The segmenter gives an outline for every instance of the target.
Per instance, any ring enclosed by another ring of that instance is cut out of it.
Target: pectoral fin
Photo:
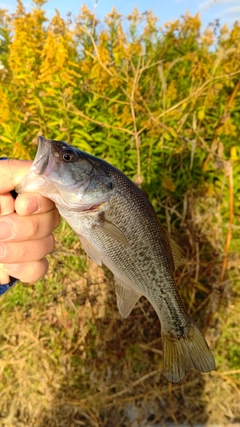
[[[105,219],[101,222],[101,226],[106,234],[125,246],[129,246],[129,242],[128,241],[120,229],[111,222]]]
[[[80,240],[85,251],[89,257],[99,265],[101,266],[102,265],[101,256],[100,252],[98,251],[96,247],[89,242],[89,240],[88,240],[82,236],[79,236]]]
[[[117,298],[117,305],[120,313],[123,318],[127,318],[131,312],[135,305],[142,295],[125,284],[119,279],[115,277],[115,290]]]

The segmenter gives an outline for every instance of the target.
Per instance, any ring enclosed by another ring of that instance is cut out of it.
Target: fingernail
[[[13,227],[12,223],[4,221],[0,221],[0,240],[3,240],[8,239],[13,236]]]
[[[34,197],[27,199],[26,204],[26,214],[29,215],[35,213],[37,213],[40,209],[40,201],[37,197]]]
[[[0,244],[0,259],[3,258],[6,252],[6,249],[4,245],[2,244]]]
[[[7,272],[12,273],[16,272],[19,268],[20,263],[16,263],[14,264],[0,264],[0,269],[3,271]]]

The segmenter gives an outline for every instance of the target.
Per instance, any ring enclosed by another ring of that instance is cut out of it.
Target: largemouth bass
[[[174,279],[174,269],[181,261],[182,251],[167,235],[160,223],[151,204],[138,187],[120,171],[106,162],[81,151],[61,141],[49,140],[39,136],[38,141],[38,150],[32,166],[17,189],[18,192],[38,192],[54,201],[61,215],[78,235],[87,254],[99,265],[105,264],[114,274],[118,308],[123,318],[127,318],[140,297],[144,296],[150,301],[160,320],[163,346],[163,375],[172,382],[179,382],[191,367],[204,373],[215,369],[214,359],[205,339],[186,311],[180,298]]]

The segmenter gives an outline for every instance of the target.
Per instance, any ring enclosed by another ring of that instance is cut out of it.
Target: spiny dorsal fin
[[[175,270],[181,265],[187,262],[187,258],[183,250],[182,249],[168,233],[167,234],[171,249],[174,262],[174,266]]]
[[[117,305],[120,313],[123,318],[127,318],[138,301],[142,295],[138,292],[134,290],[127,285],[120,279],[116,277],[115,278],[115,290],[117,298]]]

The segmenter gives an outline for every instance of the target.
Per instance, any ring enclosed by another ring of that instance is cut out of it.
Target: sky
[[[112,7],[116,7],[119,12],[125,16],[131,12],[136,5],[141,13],[152,9],[154,13],[159,19],[159,25],[163,25],[167,21],[177,19],[187,11],[194,15],[199,12],[202,20],[203,28],[216,19],[220,19],[221,27],[225,22],[231,27],[236,20],[240,21],[240,0],[86,0],[82,2],[81,0],[49,0],[44,7],[47,13],[47,17],[51,18],[54,14],[57,8],[64,19],[69,11],[74,15],[77,15],[83,3],[85,3],[89,9],[94,10],[95,5],[97,18],[103,20],[104,16],[111,11]],[[16,6],[16,0],[8,0],[0,1],[0,8],[7,9],[13,13]],[[31,9],[31,0],[22,0],[23,3],[27,10]]]

